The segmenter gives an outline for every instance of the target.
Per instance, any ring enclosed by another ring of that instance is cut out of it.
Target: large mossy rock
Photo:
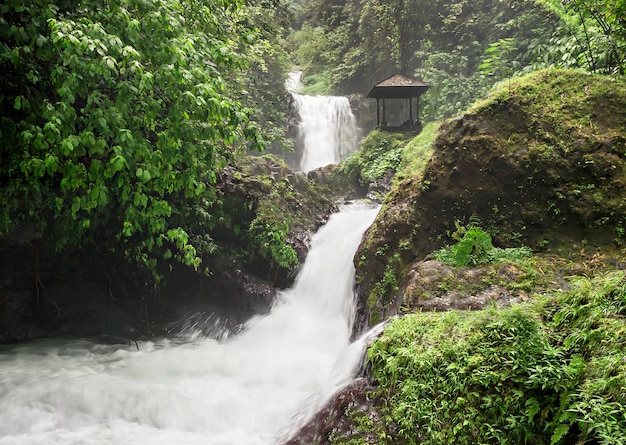
[[[581,252],[600,248],[604,251],[621,248],[626,240],[626,80],[568,70],[546,70],[506,82],[494,93],[459,117],[443,123],[433,146],[433,154],[423,176],[408,176],[397,182],[385,201],[383,208],[356,256],[360,306],[365,308],[369,323],[374,323],[394,313],[401,304],[407,282],[407,273],[432,252],[448,243],[457,225],[478,221],[492,236],[496,246],[527,245],[535,250],[569,257]],[[362,319],[359,328],[368,322]]]

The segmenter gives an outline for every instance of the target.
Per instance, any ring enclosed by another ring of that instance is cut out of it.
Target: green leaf
[[[552,435],[550,445],[557,445],[561,443],[561,439],[569,432],[570,426],[571,425],[563,424],[559,424]]]

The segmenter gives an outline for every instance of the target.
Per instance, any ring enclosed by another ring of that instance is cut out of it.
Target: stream
[[[364,345],[349,340],[354,316],[354,275],[353,256],[364,233],[376,216],[379,208],[363,203],[354,203],[342,207],[315,235],[307,258],[291,288],[280,292],[276,303],[268,315],[253,317],[236,336],[215,339],[188,332],[186,340],[163,340],[133,344],[105,344],[84,340],[56,339],[0,347],[0,445],[94,445],[98,444],[195,445],[270,445],[286,438],[352,377],[361,360]],[[337,146],[339,131],[320,139],[307,149],[328,150],[340,156],[342,151]],[[306,159],[322,158],[311,155]]]
[[[350,379],[361,356],[361,345],[349,343],[353,312],[353,256],[364,232],[372,222],[378,209],[362,204],[353,204],[334,214],[313,238],[311,250],[292,288],[281,292],[277,303],[269,314],[251,319],[240,334],[224,341],[202,338],[187,342],[159,341],[128,345],[107,345],[77,340],[50,340],[2,348],[0,358],[0,445],[70,444],[204,444],[236,445],[273,444],[294,421],[293,416],[305,416],[321,404],[335,390]]]

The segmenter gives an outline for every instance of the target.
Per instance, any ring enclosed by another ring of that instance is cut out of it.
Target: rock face
[[[481,266],[456,268],[437,261],[429,260],[415,263],[407,273],[403,294],[402,306],[415,311],[477,310],[493,305],[503,307],[527,301],[530,293],[542,293],[550,289],[567,289],[570,285],[564,277],[573,271],[571,265],[564,259],[548,255],[538,255],[533,259],[534,265],[532,271],[510,262],[487,264]]]
[[[255,314],[268,312],[277,292],[270,282],[241,269],[220,271],[210,278],[188,268],[175,265],[158,292],[140,285],[142,276],[128,264],[121,264],[111,256],[83,251],[60,254],[40,246],[26,245],[14,245],[4,242],[0,247],[2,277],[0,281],[0,343],[13,343],[44,337],[63,335],[83,337],[105,337],[115,341],[138,340],[153,336],[168,336],[183,333],[190,318],[196,319],[197,330],[207,335],[224,335]]]
[[[495,246],[512,247],[524,244],[538,251],[570,255],[584,248],[623,246],[626,241],[626,97],[625,80],[585,74],[577,71],[547,70],[511,82],[461,116],[443,123],[434,145],[434,152],[423,178],[408,178],[397,184],[386,198],[382,210],[356,256],[359,285],[359,305],[368,309],[365,317],[371,324],[394,313],[399,306],[397,298],[420,302],[415,276],[430,274],[429,265],[419,264],[428,254],[450,242],[449,234],[455,231],[455,225],[478,221],[493,237]]]
[[[144,297],[138,289],[130,286],[131,281],[122,280],[110,257],[90,252],[67,252],[60,254],[40,243],[32,242],[14,242],[4,239],[0,244],[0,343],[18,342],[53,335],[67,335],[92,336],[107,335],[126,339],[137,338],[141,323]]]

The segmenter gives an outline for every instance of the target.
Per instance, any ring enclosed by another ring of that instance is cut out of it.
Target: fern
[[[502,249],[494,247],[492,243],[492,239],[490,235],[480,227],[476,225],[472,225],[468,230],[460,226],[455,236],[457,236],[460,231],[463,235],[456,244],[440,249],[434,253],[434,258],[443,263],[457,267],[471,266],[508,260],[518,259],[532,256],[532,251],[529,247],[511,248]]]

